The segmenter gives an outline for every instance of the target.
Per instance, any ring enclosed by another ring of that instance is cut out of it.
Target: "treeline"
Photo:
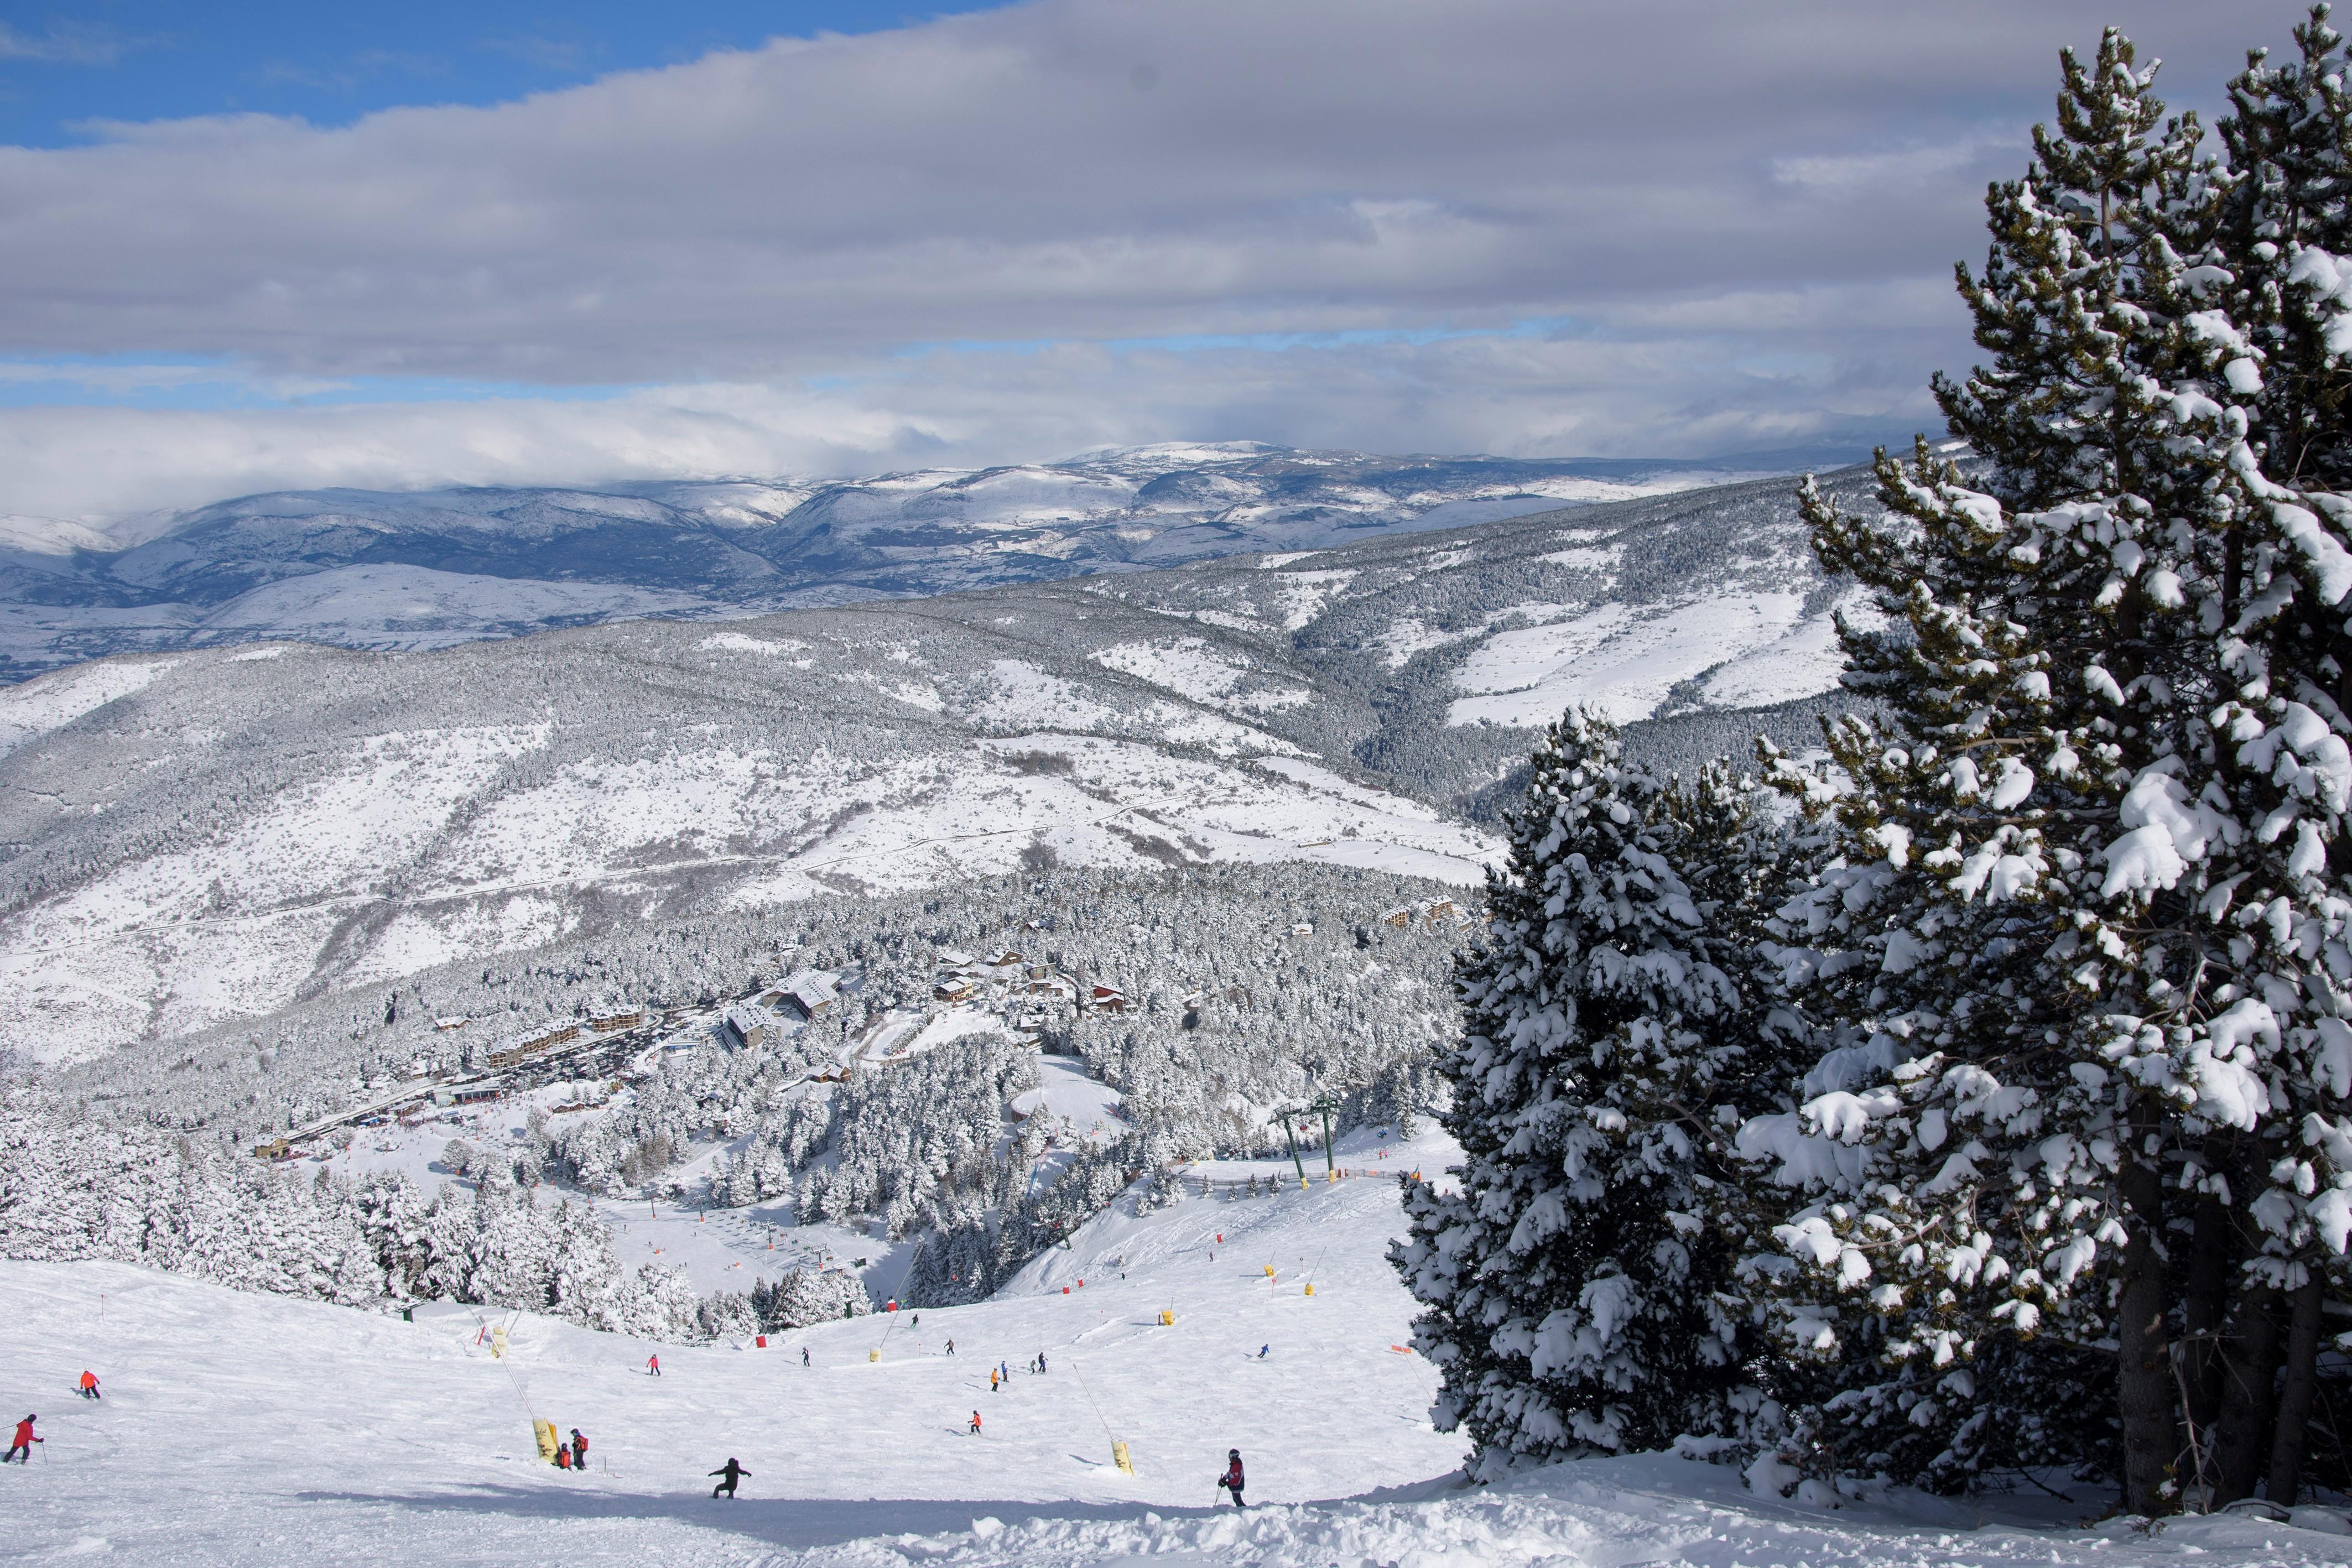
[[[598,1330],[685,1343],[800,1324],[866,1311],[864,1291],[853,1275],[803,1270],[762,1285],[759,1302],[731,1293],[698,1298],[678,1270],[620,1263],[607,1227],[583,1204],[545,1198],[492,1162],[472,1191],[448,1183],[428,1197],[398,1173],[374,1173],[352,1182],[321,1169],[310,1180],[190,1137],[108,1123],[14,1092],[0,1109],[0,1257],[35,1260],[115,1260],[199,1278],[231,1288],[382,1310],[432,1299],[543,1313]]]
[[[1826,724],[1827,762],[1802,767],[1764,744],[1759,780],[1722,765],[1676,781],[1628,764],[1608,727],[1570,715],[1538,751],[1486,945],[1460,968],[1464,1037],[1441,1061],[1465,1156],[1457,1184],[1410,1187],[1411,1235],[1393,1258],[1425,1308],[1417,1340],[1444,1373],[1440,1423],[1469,1429],[1487,1464],[1686,1442],[1748,1457],[1754,1484],[1828,1489],[1858,1475],[1955,1490],[2004,1469],[2064,1465],[2111,1478],[2141,1516],[2352,1485],[2352,406],[2341,395],[2352,336],[2352,60],[2318,9],[2283,64],[2258,58],[2231,85],[2221,161],[2202,152],[2194,118],[2167,119],[2129,43],[2110,31],[2094,61],[2067,56],[2055,129],[2039,129],[2026,177],[1993,188],[1990,264],[1961,280],[1990,366],[1934,391],[1984,469],[1969,478],[1929,447],[1876,465],[1881,511],[1860,516],[1809,484],[1801,497],[1821,565],[1868,588],[1883,618],[1842,626],[1851,687],[1875,708]]]

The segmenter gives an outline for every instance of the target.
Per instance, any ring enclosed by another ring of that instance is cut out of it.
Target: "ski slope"
[[[534,1318],[422,1308],[415,1322],[226,1291],[114,1264],[0,1264],[0,1309],[12,1327],[0,1397],[40,1413],[46,1442],[31,1465],[0,1472],[0,1563],[83,1559],[155,1564],[798,1565],[1215,1563],[1394,1565],[1696,1563],[1710,1568],[1971,1568],[2200,1561],[2195,1568],[2293,1568],[2344,1562],[2352,1541],[2312,1528],[2229,1520],[2175,1522],[2156,1534],[2079,1526],[2103,1501],[1857,1500],[1836,1511],[1748,1494],[1735,1471],[1660,1455],[1559,1467],[1498,1488],[1466,1491],[1450,1479],[1463,1445],[1426,1423],[1432,1370],[1399,1351],[1411,1307],[1381,1256],[1401,1222],[1392,1184],[1374,1177],[1233,1201],[1196,1197],[1146,1216],[1114,1207],[983,1304],[829,1323],[751,1346],[656,1347]],[[562,1473],[535,1460],[528,1422],[534,1414],[592,1437],[591,1470]],[[1229,1445],[1247,1456],[1253,1511],[1213,1509],[1212,1480]],[[739,1500],[711,1500],[706,1474],[732,1454],[750,1472]],[[67,1393],[85,1365],[103,1378],[102,1404]],[[509,1327],[505,1360],[475,1343],[488,1321]],[[1109,1464],[1112,1434],[1132,1446],[1134,1477]],[[1004,1391],[988,1391],[988,1366],[1013,1365]],[[1435,1153],[1427,1145],[1391,1156],[1391,1168]],[[1202,1166],[1218,1182],[1249,1167]]]

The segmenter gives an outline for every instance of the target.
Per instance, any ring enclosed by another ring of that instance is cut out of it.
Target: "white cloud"
[[[340,485],[394,488],[448,483],[591,483],[631,477],[868,473],[894,467],[1060,458],[1092,446],[1170,439],[1267,439],[1298,445],[1418,451],[1658,455],[1773,446],[1856,425],[1931,422],[1931,410],[1908,375],[1835,363],[1821,373],[1760,378],[1732,369],[1734,359],[1769,353],[1770,333],[1729,340],[1684,333],[1634,339],[1478,337],[1311,349],[1119,350],[1077,343],[1029,351],[935,351],[813,384],[737,382],[656,387],[591,401],[546,398],[203,412],[85,407],[0,410],[0,509],[101,521],[266,489]]]
[[[39,35],[31,34],[0,22],[0,58],[98,66],[114,65],[124,53],[142,46],[146,40],[129,37],[102,25],[54,23]]]
[[[2049,110],[2058,44],[2095,45],[2104,11],[2070,0],[1892,8],[1870,0],[1627,6],[1558,0],[1194,0],[1181,6],[1045,0],[885,34],[784,41],[488,108],[404,108],[337,130],[255,115],[95,128],[89,147],[0,150],[0,350],[20,356],[226,360],[280,390],[362,376],[651,389],[618,398],[197,413],[70,409],[0,411],[0,509],[98,516],[266,484],[592,476],[606,473],[857,466],[891,455],[1036,456],[1101,440],[1235,435],[1412,449],[1691,452],[1913,413],[1927,371],[1969,355],[1948,267],[1981,249],[1982,180],[2023,165],[2015,127]],[[2283,39],[2292,7],[2251,26],[2236,7],[2135,7],[2134,23],[2179,94],[2209,99],[2246,43]],[[1087,347],[1207,336],[1500,332],[1528,321],[1568,323],[1555,338],[1476,337],[1207,355]],[[1060,344],[1030,355],[922,352],[922,344]]]

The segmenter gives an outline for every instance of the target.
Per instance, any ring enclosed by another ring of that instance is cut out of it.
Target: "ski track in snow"
[[[1322,1181],[1312,1152],[1304,1192],[1288,1161],[1201,1166],[1214,1180],[1279,1175],[1283,1191],[1237,1201],[1195,1197],[1140,1218],[1116,1205],[981,1304],[864,1318],[772,1336],[769,1348],[656,1346],[527,1316],[447,1305],[419,1310],[419,1322],[250,1294],[116,1264],[0,1263],[0,1309],[13,1328],[5,1386],[48,1438],[31,1465],[0,1472],[10,1517],[0,1562],[82,1556],[152,1564],[532,1564],[848,1568],[1246,1564],[1276,1568],[2035,1568],[2197,1563],[2195,1568],[2316,1568],[2347,1561],[2346,1537],[2242,1519],[2176,1521],[2149,1534],[2122,1521],[2082,1529],[2103,1499],[1871,1497],[1834,1511],[1747,1493],[1734,1470],[1657,1454],[1554,1467],[1485,1490],[1457,1484],[1462,1441],[1427,1425],[1433,1371],[1401,1345],[1413,1307],[1381,1256],[1403,1223],[1389,1180]],[[536,1461],[527,1424],[534,1414],[591,1437],[591,1470],[575,1476]],[[1391,1171],[1445,1157],[1437,1138],[1378,1152],[1369,1133],[1342,1140],[1339,1161]],[[1226,1446],[1241,1447],[1251,1472],[1251,1511],[1212,1506]],[[707,1472],[734,1454],[748,1470],[739,1500],[712,1500]],[[66,1396],[85,1365],[103,1379],[102,1404]],[[1139,1473],[1124,1477],[1108,1463],[1113,1433],[1131,1444]],[[511,1334],[504,1362],[474,1342],[495,1321]],[[1003,1392],[987,1390],[989,1366],[1014,1368]],[[1049,1373],[1024,1370],[1042,1347]]]

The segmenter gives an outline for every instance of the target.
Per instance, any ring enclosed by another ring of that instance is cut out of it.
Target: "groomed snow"
[[[1387,1152],[1367,1134],[1343,1142],[1339,1162],[1383,1176],[1297,1187],[1234,1201],[1195,1197],[1140,1218],[1118,1206],[1024,1270],[999,1299],[968,1307],[866,1317],[772,1337],[767,1348],[655,1346],[525,1316],[439,1306],[415,1321],[257,1296],[113,1264],[0,1264],[0,1310],[13,1327],[5,1385],[47,1438],[31,1465],[0,1472],[9,1511],[6,1559],[184,1564],[563,1564],[567,1568],[851,1568],[1237,1564],[1286,1568],[2105,1568],[2196,1562],[2196,1568],[2319,1568],[2346,1561],[2345,1535],[2232,1518],[2082,1526],[2105,1510],[2102,1497],[1848,1498],[1836,1510],[1747,1492],[1734,1469],[1660,1455],[1557,1466],[1490,1489],[1464,1490],[1453,1475],[1463,1444],[1426,1423],[1433,1372],[1401,1345],[1412,1307],[1380,1255],[1402,1221],[1387,1172],[1444,1156],[1434,1142]],[[592,1439],[586,1473],[557,1471],[535,1459],[528,1423],[535,1415]],[[1212,1482],[1230,1445],[1249,1464],[1251,1511],[1213,1506]],[[731,1454],[747,1470],[739,1500],[713,1500],[707,1474]],[[102,1403],[68,1396],[83,1367],[102,1378]],[[491,1322],[509,1330],[504,1361],[478,1342]],[[1135,1476],[1108,1463],[1113,1435],[1131,1445]],[[1001,1393],[986,1384],[999,1362],[1013,1369]],[[1242,1168],[1203,1166],[1220,1185]]]

